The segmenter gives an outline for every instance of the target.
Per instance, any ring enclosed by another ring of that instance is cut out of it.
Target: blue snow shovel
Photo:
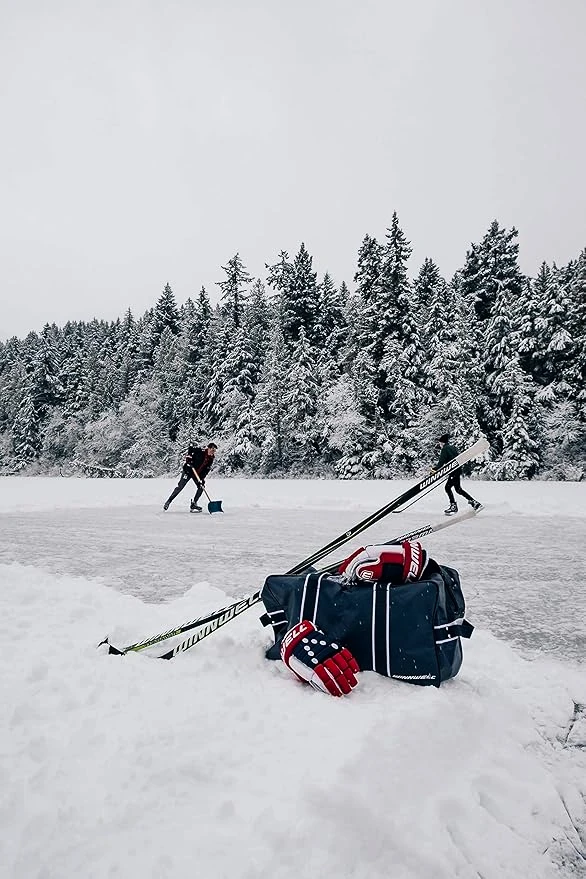
[[[222,500],[213,501],[210,497],[201,480],[198,475],[196,470],[192,466],[192,470],[194,477],[198,484],[203,490],[205,494],[208,499],[208,510],[210,514],[217,512],[223,512],[222,507]]]

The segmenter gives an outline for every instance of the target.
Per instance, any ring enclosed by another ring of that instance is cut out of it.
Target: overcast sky
[[[565,263],[586,247],[586,43],[586,0],[288,0],[3,0],[0,9],[0,339],[41,329],[44,322],[118,317],[130,306],[137,316],[154,303],[168,280],[180,303],[205,285],[215,302],[221,267],[238,251],[251,274],[265,278],[265,262],[274,262],[283,248],[293,255],[304,241],[320,274],[328,270],[336,281],[352,282],[359,245],[366,232],[382,240],[394,209],[413,248],[411,274],[431,255],[447,277],[461,265],[471,241],[479,241],[493,218],[520,230],[521,268],[532,275],[542,260]]]

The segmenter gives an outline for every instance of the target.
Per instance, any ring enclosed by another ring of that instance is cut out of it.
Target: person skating
[[[458,468],[449,475],[445,485],[445,490],[448,496],[450,503],[449,507],[445,510],[446,515],[453,515],[459,510],[453,494],[454,491],[458,494],[465,498],[475,511],[482,509],[482,504],[476,500],[461,487],[461,468]],[[450,461],[457,457],[459,453],[457,448],[449,442],[449,434],[446,433],[437,438],[437,442],[441,445],[441,452],[437,463],[431,471],[432,474]]]
[[[197,503],[203,492],[206,477],[213,466],[217,444],[210,442],[205,449],[192,445],[188,447],[179,482],[165,503],[162,509],[167,510],[174,499],[180,493],[191,479],[197,484],[196,494],[190,504],[190,512],[201,512],[202,508]]]

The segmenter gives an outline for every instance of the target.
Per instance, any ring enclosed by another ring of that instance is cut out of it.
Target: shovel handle
[[[192,467],[192,471],[197,483],[198,483],[204,492],[209,501],[211,502],[211,499],[207,491],[203,485],[201,480],[196,470]]]

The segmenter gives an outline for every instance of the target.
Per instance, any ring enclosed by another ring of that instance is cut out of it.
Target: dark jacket
[[[445,443],[442,448],[440,454],[438,461],[434,468],[435,470],[439,470],[439,469],[450,461],[457,457],[459,453],[455,446],[449,443]]]
[[[214,464],[214,458],[208,455],[205,449],[193,446],[189,446],[187,452],[183,469],[186,474],[192,475],[192,468],[195,469],[200,479],[204,480]]]

